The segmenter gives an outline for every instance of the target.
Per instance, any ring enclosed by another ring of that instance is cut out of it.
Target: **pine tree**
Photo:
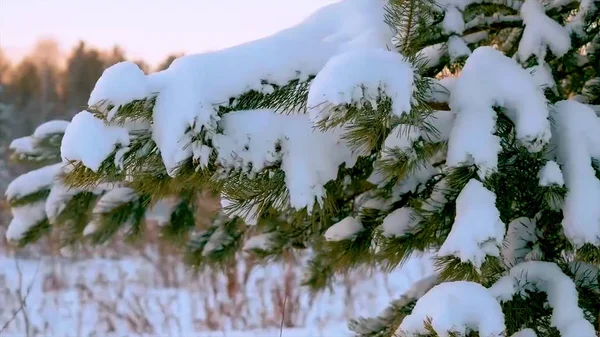
[[[16,217],[8,230],[13,240],[26,245],[54,227],[66,233],[65,245],[71,245],[89,233],[94,244],[108,241],[120,232],[131,238],[144,230],[144,214],[159,201],[172,200],[164,237],[187,246],[185,259],[194,268],[228,268],[242,249],[268,262],[299,250],[311,254],[304,283],[312,292],[326,288],[335,276],[357,268],[392,270],[414,255],[434,254],[438,273],[420,281],[378,317],[353,319],[349,327],[359,336],[544,336],[595,337],[600,311],[598,268],[600,261],[600,19],[597,1],[480,0],[476,1],[348,0],[326,7],[298,25],[267,38],[217,52],[178,58],[165,71],[146,76],[134,63],[121,62],[105,70],[90,96],[88,109],[75,116],[65,130],[60,149],[61,162],[33,186],[14,181],[7,192]],[[223,210],[208,228],[197,228],[193,203],[202,190],[220,192]],[[34,221],[20,210],[32,204],[45,208]]]

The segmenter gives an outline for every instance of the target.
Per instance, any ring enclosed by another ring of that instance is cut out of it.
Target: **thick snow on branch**
[[[591,158],[600,158],[600,120],[591,108],[578,102],[572,101],[560,101],[555,104],[555,129],[553,133],[553,140],[557,147],[557,158],[562,167],[565,183],[568,190],[563,209],[564,218],[562,223],[565,236],[577,246],[589,243],[600,246],[600,193],[600,183],[591,164]]]
[[[539,151],[549,140],[551,136],[545,97],[541,88],[537,86],[531,75],[517,63],[491,47],[481,47],[476,49],[468,59],[458,79],[453,83],[450,99],[450,107],[458,113],[450,137],[448,153],[448,164],[453,167],[465,162],[474,162],[485,176],[496,169],[500,147],[499,138],[494,135],[496,113],[492,107],[501,106],[505,108],[507,115],[515,122],[517,138],[532,151]]]
[[[327,241],[340,241],[344,240],[351,239],[364,228],[361,222],[357,219],[353,217],[349,216],[336,223],[332,226],[328,228],[324,235]]]
[[[72,199],[75,195],[82,192],[82,190],[74,187],[71,187],[64,185],[60,178],[55,180],[51,187],[50,192],[46,200],[45,207],[45,211],[49,220],[52,225],[59,214],[64,210],[66,206],[68,201]]]
[[[431,319],[431,326],[440,337],[448,337],[453,332],[459,335],[464,336],[468,330],[479,331],[479,336],[494,337],[502,336],[505,329],[503,312],[499,302],[494,298],[489,290],[478,283],[462,281],[440,283],[418,300],[411,314],[405,317],[398,329],[397,335],[405,334],[409,336],[429,333],[425,328],[424,323],[427,319]]]
[[[564,180],[562,172],[558,164],[554,161],[548,161],[540,171],[539,174],[539,182],[540,186],[547,186],[556,185],[561,187],[564,186]]]
[[[460,258],[463,263],[469,261],[477,267],[481,266],[486,255],[499,256],[499,247],[502,243],[505,232],[505,226],[499,218],[500,214],[495,205],[496,197],[493,192],[488,190],[477,180],[471,179],[459,194],[456,201],[456,217],[450,233],[440,248],[438,255],[443,256],[453,255]]]
[[[381,226],[382,234],[387,237],[394,237],[401,236],[409,232],[419,222],[420,218],[418,214],[413,208],[409,207],[403,207],[396,210],[389,214],[385,217]]]
[[[34,203],[28,204],[11,209],[13,217],[6,231],[6,237],[9,242],[17,242],[33,227],[42,221],[46,218],[45,205],[44,201],[39,201]]]
[[[151,88],[144,72],[135,63],[124,61],[116,64],[104,70],[103,74],[96,83],[94,88],[91,93],[88,102],[88,106],[92,106],[103,105],[109,103],[113,105],[114,109],[110,113],[114,113],[118,107],[129,102],[146,98],[151,94]]]
[[[44,123],[38,126],[33,133],[33,137],[40,139],[44,138],[50,135],[56,134],[60,134],[64,133],[70,122],[62,120],[53,120]]]
[[[403,58],[398,52],[381,49],[366,49],[349,52],[333,57],[318,74],[311,84],[307,104],[310,110],[311,120],[315,122],[328,119],[329,115],[328,105],[337,106],[343,104],[362,103],[366,101],[375,107],[379,95],[384,94],[392,99],[392,114],[399,116],[410,111],[410,105],[413,89],[413,72],[412,65]]]
[[[548,47],[556,57],[561,57],[572,47],[568,30],[563,27],[558,23],[545,15],[545,8],[539,0],[526,0],[521,7],[520,14],[525,26],[524,32],[519,44],[518,53],[520,60],[524,62],[532,55],[536,56],[538,59],[543,60],[546,53]]]
[[[64,162],[75,161],[80,161],[87,167],[96,172],[97,172],[101,164],[111,153],[118,146],[125,146],[129,145],[129,135],[127,130],[123,127],[106,125],[103,121],[95,117],[89,111],[82,111],[73,117],[72,121],[68,126],[63,137],[61,148],[61,155]]]
[[[591,323],[585,319],[583,311],[578,305],[578,293],[574,283],[571,278],[564,274],[556,264],[550,262],[531,261],[521,263],[511,269],[509,275],[505,276],[492,286],[491,291],[501,300],[506,301],[511,299],[516,293],[526,297],[526,290],[537,290],[546,292],[549,305],[553,308],[551,320],[551,325],[559,330],[562,337],[595,337],[596,333]]]
[[[121,63],[106,71],[94,90],[90,103],[102,101],[121,103],[152,94],[157,94],[153,115],[153,138],[159,148],[168,173],[173,174],[174,170],[181,161],[192,156],[190,144],[191,137],[185,133],[191,127],[194,133],[205,130],[213,133],[216,128],[218,105],[228,104],[229,100],[251,90],[269,90],[264,83],[283,85],[294,79],[306,80],[309,76],[317,74],[333,56],[352,50],[378,48],[384,49],[391,44],[391,30],[384,21],[384,6],[386,2],[382,0],[347,0],[323,8],[299,24],[269,37],[219,51],[179,58],[165,71],[146,76],[131,63]],[[203,151],[200,156],[209,156],[209,151]],[[125,79],[126,87],[122,88],[121,79]],[[208,162],[202,158],[197,158],[201,162]]]
[[[56,177],[61,171],[63,164],[59,163],[28,172],[18,177],[11,182],[7,188],[5,195],[8,201],[21,198],[45,189],[50,189]]]
[[[248,239],[243,246],[243,251],[247,251],[255,249],[265,250],[269,250],[272,244],[272,240],[275,234],[273,233],[264,233],[262,234],[256,235]]]
[[[325,194],[324,185],[329,181],[336,178],[339,165],[345,162],[347,167],[352,167],[357,159],[338,133],[341,130],[333,130],[322,132],[314,128],[307,115],[287,115],[268,110],[234,111],[225,115],[221,124],[223,132],[214,136],[213,145],[218,154],[217,162],[224,167],[240,169],[247,171],[258,172],[264,168],[277,162],[281,162],[281,168],[285,173],[285,181],[290,194],[290,206],[300,209],[304,207],[311,208],[316,200],[321,201]]]
[[[33,137],[29,136],[19,138],[15,139],[10,143],[9,148],[12,151],[16,153],[21,153],[25,154],[27,153],[31,153],[35,151],[35,146]]]
[[[514,333],[511,337],[537,337],[537,335],[534,330],[527,328]]]
[[[138,195],[133,189],[126,187],[117,187],[106,192],[95,205],[93,209],[93,214],[99,214],[109,212],[118,206],[126,203],[136,199]]]

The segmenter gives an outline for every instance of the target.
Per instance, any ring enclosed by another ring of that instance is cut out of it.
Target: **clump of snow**
[[[73,187],[66,186],[60,179],[56,179],[51,187],[50,192],[46,200],[45,206],[45,210],[48,218],[51,224],[53,224],[59,214],[65,209],[67,202],[73,198],[78,193],[83,192],[80,189]]]
[[[15,139],[10,143],[9,148],[10,150],[15,152],[18,153],[30,153],[34,151],[34,142],[32,137],[30,136],[27,136]]]
[[[217,228],[210,237],[208,241],[205,245],[201,256],[207,256],[215,251],[223,248],[226,244],[232,240],[231,236],[226,233],[222,226],[218,226]]]
[[[449,35],[454,33],[461,35],[465,29],[465,25],[462,13],[454,6],[450,6],[446,8],[444,16],[442,23],[442,27],[446,35]]]
[[[256,172],[277,162],[281,162],[281,168],[285,173],[285,181],[290,194],[290,206],[299,209],[307,206],[310,210],[316,201],[321,201],[325,194],[324,185],[329,181],[336,178],[340,163],[346,163],[346,167],[352,167],[356,160],[356,156],[341,138],[340,130],[330,130],[324,133],[314,128],[306,115],[293,114],[289,115],[281,114],[268,110],[252,110],[250,111],[237,111],[224,115],[221,125],[223,132],[214,136],[213,145],[217,152],[217,162],[225,168]]]
[[[520,12],[525,28],[518,47],[518,54],[521,61],[527,60],[532,54],[542,61],[545,57],[547,48],[549,48],[555,56],[560,57],[564,55],[571,47],[571,42],[569,32],[557,22],[546,16],[544,6],[537,0],[526,0],[521,7]]]
[[[551,326],[557,328],[563,337],[595,337],[596,333],[591,323],[585,319],[583,311],[578,305],[578,293],[575,285],[571,278],[564,274],[561,270],[555,263],[536,261],[524,262],[512,268],[507,276],[501,278],[499,282],[506,283],[508,279],[512,279],[514,288],[514,294],[519,293],[522,297],[527,296],[526,290],[539,290],[547,293],[547,299],[549,304],[553,309],[551,320]]]
[[[431,319],[431,326],[440,337],[448,337],[453,332],[464,336],[470,330],[479,331],[479,336],[494,337],[502,336],[505,329],[503,312],[499,303],[486,288],[476,282],[457,281],[442,283],[434,287],[418,300],[410,315],[406,316],[400,325],[396,333],[400,336],[404,333],[410,336],[417,334],[425,334],[429,332],[425,329],[424,323],[427,319]]]
[[[514,295],[516,291],[516,284],[514,278],[509,275],[505,275],[493,284],[489,289],[490,293],[500,302],[505,302],[511,300]]]
[[[524,329],[514,333],[511,337],[537,337],[537,335],[534,330],[527,328],[525,329]]]
[[[269,250],[272,244],[272,240],[275,234],[273,233],[264,233],[252,237],[247,240],[243,246],[243,250],[247,251],[255,249],[264,250]]]
[[[126,187],[117,187],[110,190],[103,195],[102,196],[95,205],[93,209],[93,214],[100,214],[109,212],[116,207],[134,200],[138,197],[137,193],[133,189]]]
[[[361,222],[357,219],[351,216],[349,216],[336,223],[327,230],[324,235],[327,241],[341,241],[351,239],[357,235],[360,231],[364,229]]]
[[[437,142],[446,141],[449,139],[450,135],[456,116],[455,112],[451,111],[445,111],[435,111],[430,115],[426,118],[426,122],[430,124],[434,128],[436,132],[434,133],[426,133],[422,131],[422,137],[427,140],[431,142]]]
[[[63,137],[61,148],[61,156],[64,162],[75,161],[79,161],[88,168],[97,172],[102,162],[114,151],[117,146],[129,146],[129,135],[127,129],[117,126],[107,125],[101,120],[95,117],[89,111],[82,111],[73,117],[72,121],[68,126]]]
[[[21,198],[40,191],[44,189],[50,189],[56,177],[61,171],[63,164],[61,163],[47,166],[34,170],[30,171],[14,179],[8,186],[5,192],[5,195],[8,201]]]
[[[564,180],[562,172],[558,164],[554,161],[548,161],[540,171],[539,174],[539,182],[540,186],[546,186],[557,185],[561,187],[564,186]]]
[[[337,106],[344,104],[361,104],[366,101],[374,107],[376,107],[378,95],[383,94],[392,99],[392,113],[398,116],[410,111],[410,105],[413,89],[413,72],[412,65],[403,58],[398,52],[381,49],[352,51],[333,57],[318,74],[312,82],[309,91],[307,104],[312,121],[316,122],[327,119],[331,111],[327,105]]]
[[[511,221],[508,226],[505,238],[504,239],[504,243],[501,248],[501,255],[506,266],[513,266],[523,261],[527,255],[531,250],[528,246],[529,243],[537,243],[536,228],[536,222],[532,219],[521,217]]]
[[[557,159],[562,168],[565,184],[568,190],[563,209],[564,218],[562,222],[565,236],[577,247],[587,243],[600,245],[600,196],[600,182],[595,175],[595,171],[591,164],[591,158],[600,158],[600,118],[596,116],[593,110],[586,105],[573,101],[560,101],[555,104],[555,129],[553,133],[553,140],[557,147]]]
[[[451,35],[448,40],[448,53],[452,62],[462,57],[469,56],[471,53],[471,51],[462,37],[455,35]]]
[[[150,208],[146,211],[145,215],[145,219],[151,221],[156,221],[159,226],[167,224],[170,220],[172,213],[177,206],[180,199],[174,198],[165,198],[167,199],[162,199],[157,202]]]
[[[33,227],[38,224],[46,218],[45,207],[44,201],[39,201],[34,203],[28,204],[11,209],[13,217],[6,231],[6,237],[8,242],[17,242]]]
[[[99,225],[97,222],[93,221],[92,221],[86,225],[83,231],[83,236],[89,236],[93,234],[99,229]]]
[[[396,237],[401,236],[409,232],[413,227],[419,223],[420,217],[414,209],[410,207],[403,207],[393,211],[385,217],[381,226],[382,231],[382,235],[389,237]]]
[[[541,65],[536,65],[528,68],[530,72],[533,77],[535,82],[540,88],[544,89],[548,88],[551,89],[555,88],[556,84],[550,68],[548,64],[545,63]]]
[[[516,125],[517,138],[532,151],[540,151],[549,140],[551,135],[545,96],[527,71],[517,63],[500,52],[490,47],[479,47],[469,57],[460,75],[454,83],[451,91],[450,106],[457,114],[448,145],[448,165],[453,166],[471,162],[477,165],[484,175],[490,174],[497,168],[498,158],[497,154],[501,149],[498,136],[494,136],[496,112],[491,107],[501,105],[512,113],[508,114]]]
[[[471,262],[477,267],[481,266],[486,255],[499,256],[499,247],[502,243],[506,229],[500,218],[500,214],[495,205],[496,197],[494,193],[486,189],[481,182],[471,179],[459,194],[456,201],[456,217],[450,233],[440,248],[438,254],[443,257],[453,255],[460,258],[462,262]]]
[[[88,106],[94,106],[106,102],[111,104],[117,108],[122,105],[138,99],[143,99],[151,94],[147,78],[143,71],[134,62],[124,61],[113,65],[105,70],[102,75],[96,83],[94,88],[91,93],[88,102]]]
[[[56,134],[60,134],[64,133],[70,122],[61,120],[53,120],[44,123],[38,126],[33,133],[33,137],[39,139],[44,138],[50,135]]]
[[[449,77],[451,76],[440,79],[432,79],[431,84],[428,88],[425,99],[429,102],[442,103],[448,103],[450,98],[450,93],[452,89],[453,85],[456,80],[456,77]]]

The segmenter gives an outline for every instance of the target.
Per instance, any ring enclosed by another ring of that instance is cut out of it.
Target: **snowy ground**
[[[195,276],[191,275],[178,263],[139,258],[123,260],[96,259],[81,261],[73,261],[66,259],[18,260],[4,256],[0,260],[0,330],[20,306],[20,299],[25,299],[27,304],[0,334],[9,337],[34,336],[106,336],[209,336],[246,337],[278,336],[283,321],[282,337],[347,336],[347,318],[363,315],[372,316],[387,306],[390,299],[398,296],[415,280],[431,272],[431,265],[418,260],[412,260],[402,269],[387,275],[377,273],[373,275],[353,274],[340,279],[332,290],[312,298],[308,292],[299,286],[302,271],[296,266],[271,265],[266,267],[252,266],[246,261],[240,262],[238,270],[229,274],[205,273]]]

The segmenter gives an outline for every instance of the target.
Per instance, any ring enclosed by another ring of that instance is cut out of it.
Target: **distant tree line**
[[[82,41],[64,56],[55,40],[40,40],[28,54],[18,62],[13,62],[0,47],[0,190],[4,191],[9,181],[22,169],[11,165],[7,162],[9,145],[12,139],[28,135],[40,124],[48,120],[57,119],[69,120],[86,106],[90,94],[97,80],[107,67],[127,59],[125,51],[117,45],[110,50],[102,50],[89,45]],[[144,60],[129,60],[136,62],[146,73],[166,69],[178,55],[171,55],[153,69]]]

